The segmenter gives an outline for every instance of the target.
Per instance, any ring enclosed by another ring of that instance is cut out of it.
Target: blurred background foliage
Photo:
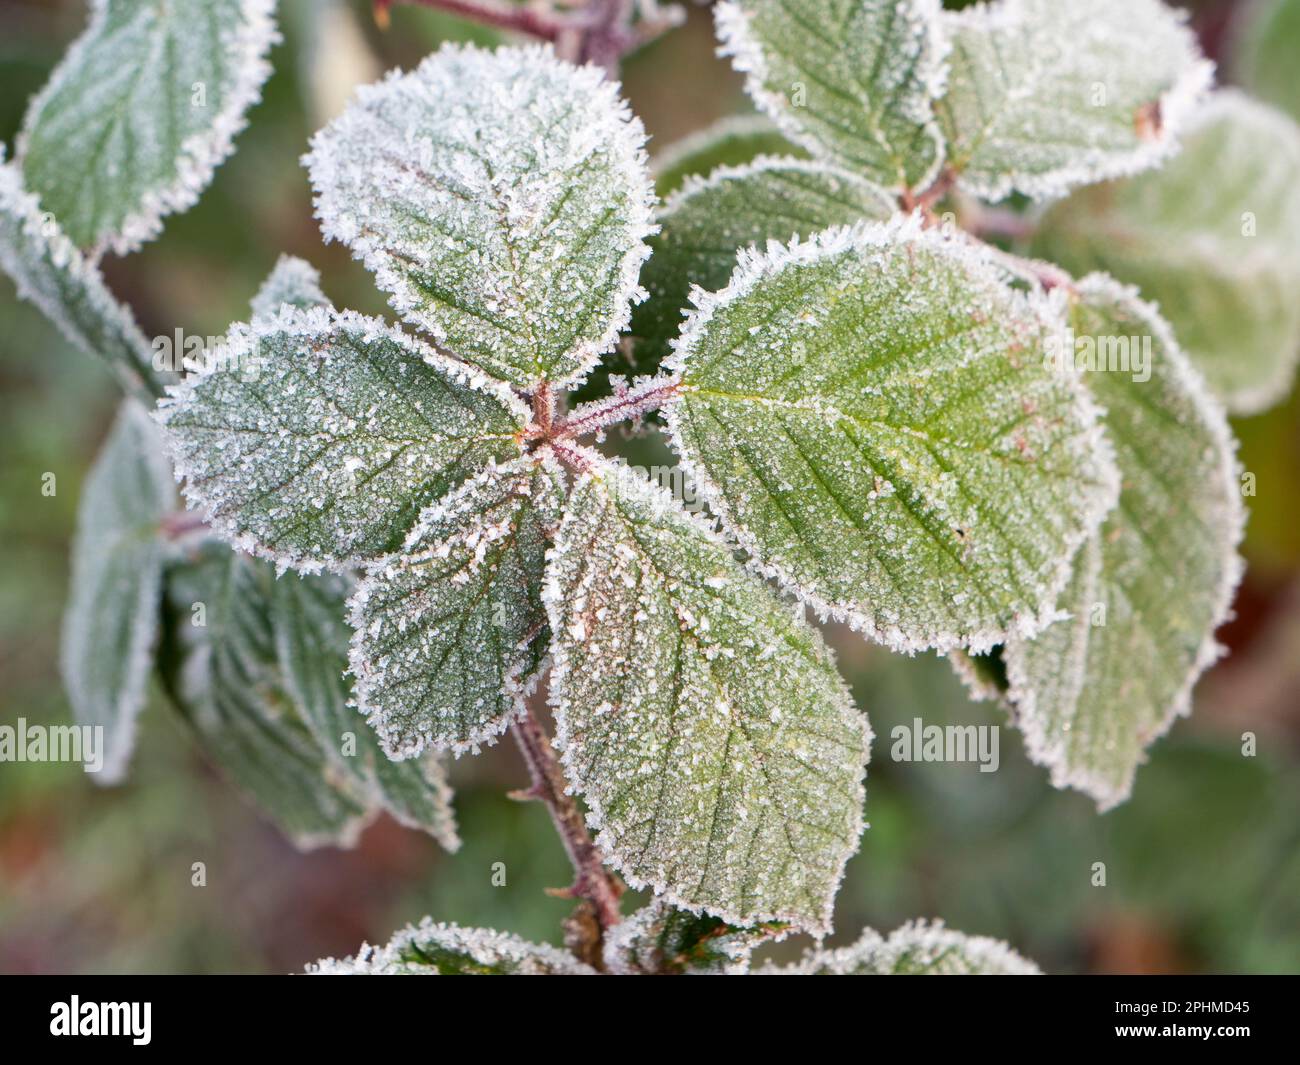
[[[1245,550],[1250,566],[1233,622],[1220,634],[1233,653],[1200,685],[1195,714],[1156,745],[1128,804],[1101,817],[1082,796],[1051,790],[1045,772],[1027,763],[1014,730],[1002,728],[1001,769],[890,761],[890,730],[913,721],[999,724],[1001,711],[970,703],[944,661],[895,657],[840,630],[828,633],[878,739],[868,781],[868,830],[837,902],[835,942],[847,942],[866,924],[886,931],[910,917],[939,916],[963,931],[1001,936],[1051,971],[1300,971],[1300,653],[1300,402],[1294,397],[1265,415],[1236,422],[1244,466],[1258,478]],[[349,953],[424,914],[556,942],[569,904],[543,892],[568,881],[568,866],[542,808],[505,798],[526,776],[510,741],[452,766],[464,848],[449,857],[430,839],[381,818],[352,849],[298,853],[207,765],[174,713],[156,692],[141,721],[140,743],[124,786],[99,789],[75,765],[0,764],[0,972],[284,972],[322,955]],[[223,334],[283,251],[319,265],[327,292],[338,304],[384,314],[385,302],[342,247],[321,245],[300,156],[312,131],[339,111],[353,86],[393,66],[409,67],[446,38],[492,43],[494,33],[428,10],[398,5],[388,31],[378,31],[363,0],[281,0],[284,42],[272,53],[276,71],[230,159],[194,210],[169,220],[163,237],[128,259],[104,262],[111,287],[134,307],[146,334]],[[69,718],[57,671],[58,633],[79,484],[105,433],[118,397],[107,371],[76,353],[0,278],[0,543],[0,722],[63,723]],[[745,106],[738,79],[714,53],[709,12],[696,7],[687,24],[629,58],[625,90],[653,137],[652,151]],[[1294,64],[1300,53],[1300,5],[1291,0],[1192,4],[1197,27],[1223,71],[1300,116]],[[85,21],[82,1],[0,0],[0,139],[11,145],[26,103]],[[643,465],[671,461],[654,443],[637,442],[630,452]],[[1242,757],[1242,732],[1258,733],[1258,756]],[[206,863],[207,887],[191,887],[192,863]],[[39,492],[45,472],[57,475],[57,496]],[[1106,863],[1106,887],[1093,886],[1096,862]],[[504,863],[505,886],[493,886],[494,863]]]

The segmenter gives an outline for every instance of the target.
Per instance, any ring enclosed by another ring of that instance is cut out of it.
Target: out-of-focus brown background
[[[953,928],[1003,937],[1049,971],[1300,971],[1300,417],[1295,397],[1263,416],[1237,421],[1244,465],[1259,479],[1245,550],[1250,566],[1233,621],[1220,635],[1234,652],[1199,687],[1195,713],[1156,746],[1128,804],[1101,817],[1082,796],[1051,790],[1044,771],[1026,763],[1015,731],[1003,728],[1001,770],[987,775],[966,766],[891,763],[888,731],[909,721],[999,723],[999,711],[970,703],[941,660],[896,658],[843,632],[831,632],[840,661],[879,738],[868,781],[868,831],[838,899],[835,942],[848,942],[864,924],[886,930],[913,916],[943,916]],[[321,955],[349,953],[419,916],[497,927],[557,943],[568,905],[542,891],[567,882],[568,868],[542,808],[506,799],[525,773],[509,742],[453,766],[464,848],[448,857],[429,839],[382,818],[352,851],[297,852],[206,764],[174,712],[156,692],[141,721],[140,743],[124,786],[100,789],[74,765],[0,763],[0,972],[290,972]],[[339,110],[352,86],[394,66],[410,67],[445,38],[492,42],[493,34],[431,11],[398,6],[386,34],[375,29],[365,2],[283,0],[274,75],[238,146],[196,208],[168,221],[163,237],[125,260],[106,260],[108,281],[135,309],[146,334],[218,335],[246,313],[247,301],[282,251],[320,265],[328,294],[340,305],[383,314],[386,304],[344,249],[321,243],[299,157],[311,132]],[[0,721],[67,722],[68,710],[57,673],[57,640],[79,484],[102,439],[118,396],[106,370],[77,353],[0,278]],[[688,24],[628,60],[625,89],[659,147],[745,105],[738,78],[714,54],[709,13],[695,8]],[[26,103],[85,22],[81,1],[0,0],[0,138],[11,145]],[[1209,51],[1223,54],[1241,5],[1230,0],[1193,5]],[[1257,757],[1240,754],[1246,729],[1259,734]],[[189,884],[194,861],[207,863],[207,887]],[[58,474],[58,496],[39,493],[45,471]],[[1092,887],[1092,863],[1106,862],[1107,887]],[[506,886],[491,886],[495,862],[506,863]]]

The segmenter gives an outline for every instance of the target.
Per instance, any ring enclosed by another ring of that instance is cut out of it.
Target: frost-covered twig
[[[561,439],[573,439],[596,432],[623,421],[638,419],[661,406],[681,389],[681,381],[676,375],[643,379],[632,387],[617,387],[613,396],[583,404],[555,428],[555,435]]]

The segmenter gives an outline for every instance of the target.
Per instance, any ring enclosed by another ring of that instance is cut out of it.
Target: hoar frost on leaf
[[[786,139],[765,115],[745,114],[726,117],[659,150],[651,157],[650,166],[658,194],[664,198],[676,191],[692,176],[705,176],[719,167],[744,165],[762,156],[806,158],[806,153]]]
[[[1156,0],[999,0],[942,16],[952,44],[947,92],[936,108],[948,145],[948,163],[965,189],[988,200],[1001,200],[1016,190],[1034,198],[1058,198],[1074,187],[1157,167],[1177,150],[1177,140],[1212,79],[1213,65],[1202,58],[1185,15]]]
[[[545,594],[554,639],[551,698],[556,709],[557,741],[570,783],[586,797],[598,844],[607,860],[635,887],[650,887],[672,905],[740,925],[777,919],[818,933],[827,930],[834,893],[862,829],[863,775],[870,737],[819,635],[733,558],[732,551],[703,521],[687,515],[670,496],[621,465],[608,465],[593,456],[596,467],[577,481],[550,557]]]
[[[564,64],[545,47],[482,49],[446,45],[410,73],[394,73],[378,85],[362,87],[347,112],[315,136],[308,165],[325,236],[346,243],[373,272],[397,311],[446,349],[520,388],[543,380],[569,384],[582,379],[629,321],[630,301],[640,296],[637,277],[654,225],[643,128],[599,69]]]
[[[738,974],[747,972],[752,951],[764,943],[780,941],[789,932],[785,925],[774,923],[746,928],[732,927],[719,918],[676,909],[659,897],[606,932],[603,954],[606,972],[617,975],[642,974]]]
[[[540,667],[549,640],[541,594],[547,543],[559,523],[564,496],[563,475],[553,460],[528,457],[503,467],[491,467],[422,514],[400,554],[370,569],[348,606],[354,631],[350,664],[357,681],[357,700],[393,757],[406,757],[428,746],[460,752],[494,739],[520,714],[527,684]]]
[[[394,935],[388,944],[378,947],[366,945],[354,956],[344,959],[325,958],[307,967],[307,973],[320,975],[595,975],[595,971],[566,952],[548,945],[530,943],[516,936],[487,929],[462,928],[452,924],[435,923],[427,916],[417,925],[411,925]]]
[[[321,289],[319,272],[310,264],[303,260],[292,256],[282,255],[271,272],[261,286],[251,302],[251,314],[253,318],[275,318],[285,305],[303,310],[330,305],[329,301]]]
[[[1005,943],[988,937],[967,935],[945,928],[942,922],[913,921],[884,937],[872,930],[865,931],[858,941],[846,948],[810,951],[798,964],[782,967],[768,966],[760,973],[773,975],[1040,975],[1038,966],[1011,950]]]
[[[29,184],[78,246],[97,254],[108,247],[120,255],[134,250],[161,232],[163,216],[190,208],[227,155],[271,69],[265,55],[278,38],[273,21],[274,0],[169,0],[165,3],[130,0],[92,0],[90,23],[30,105],[19,140],[18,157]]]
[[[213,529],[236,546],[284,564],[307,570],[384,557],[399,546],[421,510],[494,460],[507,460],[520,454],[519,434],[527,419],[527,409],[507,388],[374,319],[320,307],[304,310],[286,306],[277,317],[231,327],[227,344],[214,355],[203,373],[189,376],[159,407],[186,496],[193,506],[205,508]]]
[[[1088,383],[1106,410],[1106,430],[1114,444],[1123,484],[1118,504],[1080,552],[1072,579],[1058,605],[1065,616],[1032,639],[1013,638],[1003,650],[1009,684],[1007,695],[1032,760],[1050,767],[1055,786],[1079,788],[1107,809],[1126,799],[1145,748],[1189,710],[1192,686],[1219,653],[1212,633],[1226,618],[1242,567],[1236,552],[1244,521],[1233,444],[1223,411],[1178,348],[1166,323],[1131,290],[1100,274],[1081,281],[1071,323],[1078,337],[1151,339],[1150,380],[1135,382],[1129,374],[1103,370],[1087,374]]]
[[[117,783],[124,775],[134,742],[135,720],[143,707],[157,638],[165,547],[160,537],[159,523],[176,505],[176,492],[159,431],[141,406],[128,399],[122,406],[105,445],[90,472],[79,502],[77,529],[72,552],[71,593],[64,617],[60,666],[77,725],[103,728],[103,766],[94,778],[101,784]]]
[[[943,142],[932,112],[932,102],[943,92],[945,43],[940,32],[940,0],[730,0],[715,9],[722,51],[747,78],[747,92],[787,135],[817,156],[826,157],[896,192],[924,187],[936,174],[943,157]]]
[[[682,389],[665,413],[673,443],[706,499],[766,573],[818,609],[899,650],[990,648],[1011,632],[1033,633],[1050,615],[1075,551],[1114,502],[1117,488],[1113,457],[1080,382],[1043,365],[1049,337],[1059,331],[1060,302],[1013,291],[992,261],[970,243],[924,229],[914,219],[824,231],[812,241],[743,252],[730,284],[717,295],[702,294],[668,365],[681,374]]]

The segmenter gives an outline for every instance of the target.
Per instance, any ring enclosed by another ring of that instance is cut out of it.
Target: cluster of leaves
[[[122,767],[160,626],[163,679],[211,751],[300,837],[338,836],[381,804],[453,842],[436,752],[472,752],[513,724],[546,666],[564,769],[610,866],[657,899],[605,940],[608,971],[744,971],[753,945],[791,930],[825,934],[844,864],[858,846],[870,735],[804,605],[900,652],[946,652],[979,692],[1007,702],[1034,758],[1106,807],[1125,798],[1146,746],[1186,710],[1238,581],[1242,515],[1234,450],[1221,402],[1255,410],[1287,388],[1300,341],[1300,321],[1284,297],[1299,275],[1300,208],[1288,191],[1300,167],[1300,131],[1284,116],[1231,92],[1205,98],[1213,74],[1182,19],[1157,0],[1000,0],[952,15],[933,0],[732,0],[716,9],[722,43],[774,127],[729,124],[670,155],[659,182],[676,187],[657,215],[641,125],[597,68],[566,65],[545,48],[448,48],[361,91],[305,156],[325,237],[345,243],[372,273],[406,328],[330,306],[307,264],[283,261],[219,353],[166,393],[157,414],[187,500],[235,554],[177,536],[151,423],[129,410],[91,478],[65,660],[79,720],[110,725]],[[267,4],[230,2],[207,38],[183,6],[134,22],[107,1],[29,118],[20,159],[0,179],[0,262],[74,340],[115,360],[137,395],[159,389],[137,328],[103,286],[92,257],[134,247],[198,191],[264,74]],[[121,146],[124,100],[92,88],[90,71],[142,58],[139,37],[166,54],[227,48],[212,123],[180,139],[164,110],[138,146]],[[327,971],[580,972],[583,961],[506,936],[426,923]],[[804,959],[793,972],[1027,971],[1006,948],[922,925]],[[690,515],[666,492],[581,440],[654,408],[717,522]],[[60,186],[58,123],[80,109],[104,123],[103,143],[138,160],[87,202]],[[1150,375],[1064,371],[1043,356],[1076,339],[1146,341]],[[1038,248],[1082,279],[977,239],[994,201],[1053,204],[1018,215]],[[625,332],[642,377],[571,411],[565,400]],[[344,707],[344,611],[353,630],[346,663],[371,734]],[[195,629],[186,614],[195,603],[220,604],[221,625]],[[106,663],[99,631],[122,632],[123,654]],[[339,733],[359,736],[359,759],[338,758]],[[1132,286],[1159,297],[1173,326]]]

